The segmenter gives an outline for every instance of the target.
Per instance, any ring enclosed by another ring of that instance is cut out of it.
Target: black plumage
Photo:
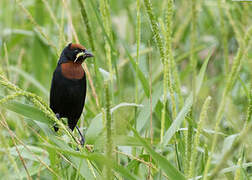
[[[85,73],[81,65],[84,60],[89,57],[94,56],[86,50],[84,46],[78,44],[74,44],[70,43],[70,44],[66,46],[62,52],[56,68],[54,72],[51,85],[50,96],[50,107],[59,119],[60,118],[64,117],[68,119],[68,125],[71,130],[74,130],[83,110],[85,102],[86,92],[86,78]],[[54,128],[56,132],[59,127],[55,126]],[[79,130],[78,128],[79,133],[81,134]]]
[[[77,123],[79,118],[80,118],[84,106],[86,94],[86,79],[85,75],[80,79],[69,79],[63,76],[61,71],[61,67],[59,64],[54,72],[51,86],[50,99],[50,107],[53,111],[55,114],[59,114],[59,117],[66,117],[68,120],[68,125],[71,130],[73,130]]]

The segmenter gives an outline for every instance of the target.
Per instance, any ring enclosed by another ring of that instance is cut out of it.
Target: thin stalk
[[[184,132],[183,135],[184,142],[185,146],[185,150],[182,157],[182,164],[184,165],[182,165],[184,173],[185,175],[188,171],[187,156],[188,144],[187,140],[188,134],[188,130]],[[185,120],[183,124],[184,128],[186,128],[186,122]]]
[[[180,110],[183,106],[184,102],[183,97],[181,91],[181,85],[178,73],[177,64],[174,59],[174,57],[172,54],[171,60],[171,64],[172,76],[174,79],[174,89],[178,96],[178,102],[179,106],[178,106]]]
[[[98,108],[99,109],[100,109],[100,105],[98,96],[96,92],[96,90],[94,86],[93,81],[92,79],[86,63],[84,63],[84,68],[85,72],[87,75],[88,80],[91,88],[93,97],[95,98],[96,104]]]
[[[183,36],[183,34],[185,31],[190,22],[192,16],[190,11],[190,13],[185,17],[184,18],[183,16],[184,20],[182,20],[182,22],[175,33],[174,34],[173,42],[175,46],[176,47],[179,43],[181,40]]]
[[[151,54],[149,54],[149,59],[148,57],[149,61],[148,60],[149,68],[149,80],[150,96],[150,113],[151,111],[150,116],[150,132],[151,146],[153,143],[153,122],[152,107],[152,69],[151,58]],[[151,178],[151,169],[149,166],[149,173],[148,177]],[[150,155],[150,163],[152,163],[152,159]]]
[[[235,82],[237,78],[238,73],[242,62],[243,57],[247,50],[250,42],[250,39],[252,35],[252,27],[251,25],[248,31],[245,36],[244,41],[245,42],[241,43],[238,51],[234,59],[231,72],[227,78],[227,82],[224,89],[220,103],[220,105],[218,108],[215,118],[216,123],[215,126],[214,131],[217,132],[219,131],[219,125],[223,116],[224,112],[224,108],[226,103],[226,98],[228,94]],[[211,152],[209,157],[208,158],[206,166],[204,172],[204,180],[208,179],[207,178],[207,174],[209,169],[212,156],[212,153],[213,155],[217,143],[218,137],[218,133],[215,133],[214,136],[211,147]]]
[[[195,48],[197,31],[196,27],[197,21],[197,12],[196,8],[197,4],[196,0],[191,0],[191,13],[192,11],[191,18],[191,27],[190,46],[190,70],[192,75],[191,76],[191,85],[193,93],[193,102],[189,115],[187,116],[188,124],[188,130],[186,136],[187,137],[186,144],[186,160],[185,169],[185,173],[189,178],[189,168],[191,160],[192,147],[193,137],[193,128],[192,123],[193,117],[194,107],[196,103],[196,84],[197,62],[194,51],[192,50]]]
[[[141,159],[130,154],[128,154],[123,152],[117,151],[119,150],[115,150],[113,151],[119,154],[121,154],[127,156],[127,157],[140,162],[141,163],[149,167],[150,168],[152,168],[157,171],[158,169],[155,165],[150,162],[147,162],[143,160],[145,159]]]
[[[62,8],[61,13],[60,25],[59,32],[59,43],[58,41],[59,45],[59,49],[62,49],[65,45],[67,43],[65,38],[64,31],[64,18],[65,14],[63,13],[65,13],[64,8]],[[59,51],[58,54],[60,53]]]
[[[106,107],[106,155],[110,160],[112,157],[112,151],[113,147],[112,140],[112,120],[110,106],[111,106],[110,101],[110,96],[109,87],[107,83],[105,85]],[[106,170],[106,178],[109,180],[113,179],[112,178],[112,169],[109,167],[107,167]]]
[[[22,69],[21,68],[22,63],[21,65],[23,58],[23,57],[25,53],[25,51],[23,47],[20,51],[17,62],[17,66],[16,64],[17,68],[18,68]],[[17,83],[18,79],[19,79],[18,72],[16,72],[15,76],[14,74],[13,82],[14,84]]]
[[[245,138],[248,134],[248,133],[252,128],[251,118],[252,110],[252,92],[250,89],[249,106],[248,104],[247,116],[245,122],[244,127],[240,135],[235,143],[233,143],[232,147],[226,152],[220,162],[215,168],[211,176],[210,175],[210,179],[214,179],[217,175],[220,170],[221,170],[223,166],[226,162],[227,160],[240,145],[241,145]]]
[[[241,19],[242,23],[241,24],[243,25],[243,29],[245,33],[245,29],[248,24],[248,20],[250,16],[250,5],[249,7],[250,2],[245,2],[247,3],[242,3],[242,7],[243,5],[242,10],[242,15]]]
[[[78,0],[83,21],[85,25],[86,33],[88,37],[88,40],[90,44],[93,54],[96,54],[96,50],[93,36],[92,31],[90,25],[90,23],[86,9],[86,5],[84,0]],[[98,68],[97,64],[97,60],[98,59],[94,58],[94,65],[95,73],[98,79],[98,82],[102,81],[101,80],[100,74]]]
[[[198,124],[196,133],[194,139],[192,154],[192,157],[190,163],[189,174],[189,178],[193,178],[195,173],[196,165],[197,155],[197,148],[199,144],[199,139],[202,132],[202,129],[204,121],[207,119],[207,113],[208,109],[211,99],[210,95],[209,97],[207,97],[204,103],[200,114],[200,118]]]
[[[136,42],[137,46],[136,59],[136,65],[139,66],[140,50],[141,33],[141,22],[140,5],[140,0],[137,0],[137,18],[136,35]],[[135,82],[135,103],[138,104],[138,79],[136,75]],[[137,112],[137,106],[135,109],[135,129],[137,126],[136,118]]]
[[[75,42],[79,43],[79,41],[76,30],[75,29],[73,24],[72,17],[69,7],[69,6],[66,1],[67,0],[62,0],[63,5],[66,11],[67,16],[68,18],[68,22],[70,26],[71,30],[70,36],[71,36],[70,38],[70,40],[72,36],[71,35],[73,35]]]
[[[78,0],[78,1],[80,8],[83,21],[85,25],[87,36],[88,34],[88,38],[92,51],[95,51],[95,45],[93,36],[92,31],[90,25],[89,19],[87,14],[85,1],[83,0]]]
[[[32,179],[30,175],[24,160],[20,153],[20,152],[17,147],[17,145],[13,136],[12,133],[11,133],[9,128],[8,127],[7,129],[8,125],[5,119],[5,118],[1,112],[1,115],[3,120],[4,121],[0,123],[4,126],[3,124],[5,124],[6,129],[10,132],[9,133],[11,136],[12,141],[15,147],[17,153],[20,159],[25,170],[27,175],[27,179],[29,180],[33,180]]]
[[[111,40],[112,40],[111,22],[110,12],[109,7],[109,2],[106,0],[100,0],[100,10],[104,26],[105,31],[108,36],[108,37],[105,38],[105,49],[107,66],[109,71],[110,77],[111,89],[112,101],[112,103],[114,98],[113,89],[114,85],[113,76],[114,72],[113,74],[112,57],[112,55],[111,46],[110,46],[108,38]]]
[[[167,7],[168,7],[167,11],[166,20],[166,33],[165,31],[166,37],[166,53],[165,53],[167,60],[167,68],[166,72],[168,73],[168,86],[171,99],[172,111],[172,117],[173,121],[175,119],[177,115],[175,98],[173,89],[172,78],[172,61],[173,57],[172,52],[172,25],[173,7],[173,0],[168,0]]]
[[[42,1],[44,4],[46,8],[49,13],[49,14],[53,21],[54,25],[56,25],[56,28],[59,29],[60,29],[60,25],[59,25],[55,15],[49,4],[47,0],[42,0]]]
[[[3,133],[0,133],[0,136],[1,144],[10,161],[13,166],[14,172],[20,175],[19,176],[19,177],[21,180],[20,171],[15,160],[15,156],[14,158],[12,154],[11,156],[10,150],[10,146],[8,141],[9,141],[5,136]],[[3,129],[2,128],[4,128],[4,126],[2,126],[1,130],[0,128],[1,132],[3,132]],[[2,116],[2,113],[1,114]],[[4,116],[3,117],[4,119]]]
[[[163,141],[164,131],[165,126],[166,112],[167,95],[168,79],[168,59],[166,58],[164,59],[163,74],[164,72],[163,77],[164,75],[163,80],[163,105],[161,117],[161,126],[160,139],[160,143],[164,142]]]
[[[252,115],[252,89],[251,85],[252,87],[252,83],[250,86],[249,97],[248,108],[247,113],[248,111],[247,116],[247,117],[245,121],[244,126],[243,128],[247,128],[245,127],[249,124],[247,123],[250,123]]]
[[[204,165],[207,161],[209,156],[208,157],[209,153],[209,152],[207,144],[204,144]],[[205,167],[204,166],[204,168],[205,168]]]
[[[192,157],[192,151],[193,135],[193,127],[191,123],[189,121],[188,123],[188,127],[186,143],[186,157],[185,172],[186,176],[189,177],[189,169]],[[190,110],[189,116],[188,114],[187,121],[189,117],[190,120],[192,116],[191,115],[192,112]]]
[[[194,53],[193,50],[195,48],[196,40],[197,31],[196,27],[197,21],[197,11],[196,9],[197,3],[196,1],[198,0],[192,0],[191,3],[192,12],[191,27],[190,46],[190,64],[192,75],[192,81],[193,99],[193,107],[196,101],[196,96],[195,98],[196,92],[196,73],[197,73],[196,69],[197,65],[197,61]]]
[[[172,67],[173,65],[175,69],[175,63],[173,58],[172,45],[172,38],[173,20],[173,0],[168,0],[167,5],[167,12],[165,20],[166,21],[165,40],[166,48],[165,55],[167,59],[168,73],[168,87],[170,95],[171,100],[172,112],[172,120],[174,120],[176,118],[177,114],[176,103],[175,99],[173,83],[172,83],[174,79],[174,71]],[[175,139],[175,145],[176,159],[178,166],[179,167],[180,167],[178,151],[177,150],[177,136]],[[178,134],[175,135],[178,136]]]
[[[17,140],[17,141],[23,145],[26,150],[28,150],[31,155],[36,158],[39,162],[45,166],[48,170],[59,178],[59,175],[54,171],[43,161],[31,150],[30,150],[24,142],[18,138],[15,134],[9,127],[6,121],[4,124],[4,120],[2,121],[0,121],[1,125],[5,127],[8,131],[11,136]]]
[[[231,148],[228,150],[226,152],[222,157],[221,161],[216,165],[212,173],[208,179],[211,180],[215,179],[220,171],[222,170],[229,157],[233,155],[235,151],[236,150],[237,150],[244,141],[246,138],[246,137],[252,129],[252,123],[251,123],[244,129],[243,129],[238,138],[233,144]],[[205,179],[205,176],[204,177]]]
[[[5,58],[4,56],[5,64],[5,71],[7,78],[11,78],[9,76],[9,62],[8,51],[6,43],[4,43],[4,48]]]
[[[49,141],[49,140],[44,137],[41,136],[33,127],[28,125],[29,124],[25,124],[25,126],[29,128],[29,129],[33,131],[34,134],[37,135],[38,138],[44,143],[46,144],[44,145],[50,146]],[[59,151],[56,153],[59,154],[61,158],[62,158],[68,163],[77,170],[77,168],[72,162],[67,159],[66,158],[63,154],[59,153],[61,152]],[[64,173],[63,175],[64,171],[62,171],[62,175],[67,176],[65,175]],[[37,179],[39,179],[38,177]]]
[[[220,26],[221,32],[222,42],[224,57],[224,72],[226,77],[229,71],[228,53],[227,31],[226,29],[224,17],[224,14],[222,6],[224,4],[225,6],[225,2],[221,1],[223,0],[218,0],[218,6],[220,18]]]
[[[139,66],[140,50],[141,33],[141,20],[140,7],[141,3],[140,5],[140,0],[137,0],[137,20],[136,25],[137,23],[136,30],[136,42],[137,46],[136,59],[136,66]],[[135,83],[135,103],[138,104],[138,75],[137,77],[138,72],[136,72]],[[136,130],[137,126],[137,109],[139,108],[135,107],[134,110],[134,116],[135,114],[134,123],[134,127]],[[136,155],[136,147],[134,147],[133,150],[133,155]],[[138,71],[138,69],[135,70]]]
[[[231,25],[235,34],[237,40],[239,44],[243,43],[243,39],[241,33],[238,28],[237,25],[237,24],[234,20],[230,12],[230,9],[228,5],[227,6],[223,6],[225,7],[225,11],[228,19],[228,21]]]
[[[150,117],[150,131],[151,145],[153,144],[154,131],[153,130],[153,117],[152,112],[153,114],[152,109],[152,66],[151,57],[151,53],[149,56],[149,79],[150,95],[150,112],[151,110]]]
[[[235,172],[235,175],[234,180],[240,180],[241,179],[240,175],[241,177],[241,168],[242,158],[241,157],[238,159],[237,166],[241,167],[239,168],[237,168]]]
[[[20,0],[16,0],[16,1],[21,8],[24,13],[25,13],[29,20],[35,27],[39,33],[40,33],[42,37],[44,37],[49,45],[54,48],[57,53],[58,57],[59,56],[59,52],[58,54],[57,48],[48,36],[44,33],[42,29],[34,19],[33,17],[30,13],[24,6],[21,2]]]
[[[159,50],[161,58],[161,60],[164,64],[165,54],[164,47],[160,32],[158,25],[158,22],[154,14],[152,9],[152,5],[150,1],[151,0],[144,0],[144,4],[148,15],[148,17],[150,21],[152,31],[154,35],[155,41],[156,39],[157,46]]]
[[[171,32],[170,26],[167,30],[168,32],[166,32],[165,26],[162,20],[160,19],[159,18],[159,22],[161,26],[161,31],[164,35],[165,33],[166,41],[166,43],[165,41],[167,48],[166,46],[166,51],[164,51],[163,68],[163,106],[161,114],[161,123],[160,140],[161,144],[163,141],[164,132],[166,115],[167,96],[168,90],[167,86],[168,87],[170,88],[171,83],[170,78],[170,74],[169,67],[170,69],[169,54],[171,52],[168,52],[171,44],[168,42],[167,41],[170,41],[169,36],[170,30]],[[168,12],[166,17],[168,17]],[[170,19],[169,22],[167,23],[170,23]],[[166,19],[167,21],[167,18]],[[171,96],[171,93],[170,94]]]

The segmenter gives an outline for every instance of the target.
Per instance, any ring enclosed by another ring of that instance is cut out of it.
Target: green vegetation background
[[[0,179],[158,179],[186,179],[197,177],[196,179],[252,179],[252,140],[252,125],[251,118],[252,106],[251,83],[252,55],[251,41],[252,33],[252,2],[244,2],[193,0],[188,1],[156,0],[80,0],[76,1],[64,0],[0,0],[0,7],[0,126]],[[61,51],[70,42],[81,43],[96,56],[92,59],[88,59],[84,65],[88,79],[88,87],[86,103],[79,125],[86,136],[86,148],[79,147],[78,133],[69,131],[64,121],[58,121],[48,106],[49,93],[51,78]],[[51,127],[56,122],[60,124],[60,131],[56,134]]]

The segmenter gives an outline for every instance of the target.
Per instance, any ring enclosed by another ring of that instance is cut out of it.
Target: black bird
[[[85,141],[79,129],[76,125],[81,115],[85,103],[86,91],[86,79],[85,72],[82,66],[82,64],[86,58],[93,57],[91,53],[87,51],[85,47],[79,44],[69,43],[63,50],[60,57],[56,68],[54,72],[51,84],[50,97],[50,107],[56,115],[57,118],[59,119],[64,117],[68,119],[68,124],[69,128],[73,131],[75,127],[76,127],[81,137],[81,143],[83,146]],[[58,129],[58,126],[54,124],[54,129],[57,133]]]

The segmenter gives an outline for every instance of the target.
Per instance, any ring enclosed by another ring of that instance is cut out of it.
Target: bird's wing
[[[62,90],[60,77],[60,73],[61,73],[59,68],[57,67],[55,71],[54,72],[51,84],[50,95],[50,107],[53,111],[55,113],[60,113],[61,109],[59,108],[63,105],[61,105],[61,100],[64,96],[64,91]]]
[[[50,96],[50,107],[53,111],[54,113],[58,113],[62,117],[67,117],[68,119],[68,124],[71,129],[75,127],[78,120],[82,113],[85,101],[86,93],[86,81],[85,74],[82,79],[78,80],[74,80],[66,79],[61,73],[60,65],[55,71],[53,77],[51,85]]]

